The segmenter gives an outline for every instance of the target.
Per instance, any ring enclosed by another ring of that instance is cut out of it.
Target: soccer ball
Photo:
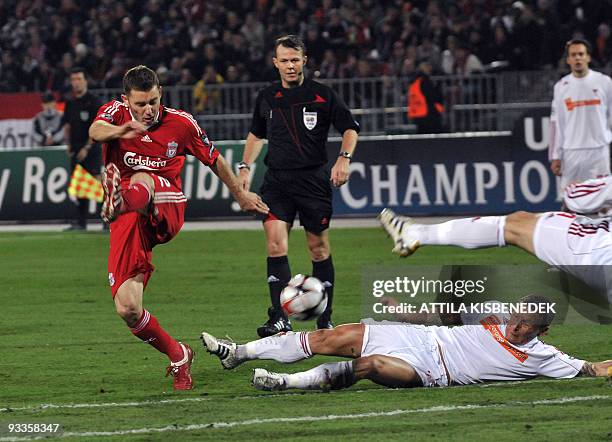
[[[321,315],[327,306],[327,296],[324,284],[318,279],[309,275],[296,274],[289,282],[280,294],[280,302],[283,310],[289,318],[299,320],[307,320],[312,319]]]

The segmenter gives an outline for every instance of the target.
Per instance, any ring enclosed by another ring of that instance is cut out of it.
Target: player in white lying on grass
[[[594,363],[574,358],[537,339],[546,333],[554,317],[547,307],[550,301],[538,296],[531,295],[520,299],[523,304],[537,304],[542,313],[483,316],[479,325],[469,325],[449,328],[374,321],[342,325],[330,330],[279,334],[240,345],[217,338],[203,331],[201,338],[207,352],[219,357],[222,365],[227,369],[233,369],[247,360],[269,359],[284,363],[289,363],[319,355],[347,357],[354,360],[323,364],[308,371],[290,374],[275,373],[262,369],[254,369],[253,386],[263,390],[310,389],[339,389],[348,387],[362,379],[368,379],[378,384],[391,387],[427,387],[471,384],[489,381],[513,381],[530,379],[539,376],[564,379],[580,376],[607,376],[612,360]]]

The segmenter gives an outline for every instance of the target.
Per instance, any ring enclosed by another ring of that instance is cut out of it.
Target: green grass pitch
[[[172,392],[170,379],[164,378],[166,358],[132,336],[116,314],[107,285],[106,257],[109,239],[102,234],[34,233],[0,233],[0,439],[20,436],[6,431],[9,423],[61,423],[68,440],[140,441],[159,440],[269,440],[345,440],[360,437],[376,440],[612,440],[612,386],[607,379],[541,380],[436,389],[393,390],[362,381],[346,391],[273,394],[255,391],[250,385],[251,368],[264,367],[276,371],[300,371],[331,359],[318,357],[287,366],[267,361],[250,362],[231,372],[222,370],[219,362],[202,351],[198,338],[201,329],[242,342],[255,338],[255,329],[264,319],[268,298],[265,277],[265,245],[262,231],[183,231],[174,241],[155,250],[154,261],[157,269],[145,293],[145,305],[171,334],[192,345],[196,352],[193,372],[196,388],[189,392]],[[536,262],[534,258],[514,248],[467,251],[456,248],[429,247],[402,262],[390,253],[391,243],[379,229],[332,229],[330,233],[336,270],[335,323],[357,322],[361,315],[362,270],[368,265],[457,264],[522,264]],[[596,326],[556,326],[545,340],[580,358],[599,360],[611,358],[611,328]],[[311,272],[302,231],[294,231],[290,241],[290,258],[293,272]],[[306,329],[313,323],[299,323],[297,328]]]

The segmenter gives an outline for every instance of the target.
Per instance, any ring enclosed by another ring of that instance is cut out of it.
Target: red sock
[[[143,313],[136,326],[130,329],[133,334],[143,341],[151,345],[159,351],[166,354],[172,362],[180,361],[184,357],[182,348],[177,341],[172,338],[160,325],[155,317],[150,314],[147,310],[143,310]]]
[[[124,213],[127,212],[136,211],[146,207],[151,199],[151,194],[147,185],[142,182],[136,182],[128,186],[130,187],[121,193],[123,200],[123,204],[120,211]]]

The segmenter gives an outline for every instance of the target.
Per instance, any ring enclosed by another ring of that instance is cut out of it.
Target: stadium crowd
[[[325,78],[368,77],[380,75],[411,76],[421,60],[432,62],[434,73],[465,74],[484,69],[494,61],[501,61],[504,68],[514,70],[531,70],[556,67],[562,57],[563,42],[574,36],[586,37],[593,45],[593,67],[609,67],[612,62],[612,44],[609,25],[612,21],[612,0],[414,0],[410,1],[390,0],[179,0],[173,1],[151,0],[6,0],[0,2],[0,92],[53,90],[66,95],[70,90],[68,71],[75,66],[84,66],[90,74],[90,87],[117,88],[126,69],[138,63],[154,67],[164,85],[193,85],[200,80],[209,83],[273,80],[277,77],[271,62],[270,42],[282,32],[303,35],[309,54],[309,75]]]

